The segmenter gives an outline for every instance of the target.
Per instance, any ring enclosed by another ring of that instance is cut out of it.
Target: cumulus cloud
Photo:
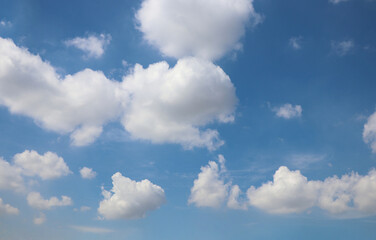
[[[3,201],[1,197],[0,199],[0,215],[3,214],[14,215],[18,215],[19,213],[19,209],[18,209],[14,207],[9,204],[7,204],[3,203]]]
[[[80,169],[80,174],[82,178],[87,179],[92,179],[96,177],[97,173],[90,168],[86,167],[84,167]]]
[[[295,50],[300,50],[302,48],[301,44],[302,46],[302,37],[300,36],[298,37],[291,37],[289,40],[289,45]]]
[[[101,234],[114,232],[113,230],[105,228],[94,227],[84,226],[79,226],[75,225],[70,227],[76,230],[81,232],[94,233]]]
[[[370,144],[371,147],[373,152],[376,153],[376,112],[375,112],[368,118],[367,122],[364,126],[363,133],[363,140],[366,142],[364,143]]]
[[[94,35],[90,35],[87,37],[78,37],[68,40],[64,41],[67,46],[72,46],[77,48],[81,50],[86,53],[86,57],[89,58],[99,58],[103,55],[105,51],[105,47],[110,43],[111,39],[111,35],[107,34],[101,34],[98,36]]]
[[[274,111],[277,117],[283,118],[286,119],[298,118],[301,117],[302,113],[302,108],[300,105],[296,105],[294,106],[291,104],[288,103],[283,105],[282,106],[273,108],[272,111]]]
[[[44,213],[40,212],[38,217],[36,217],[33,219],[33,223],[37,225],[41,225],[42,224],[46,221],[46,217]]]
[[[146,68],[137,64],[128,76],[124,77],[123,82],[111,81],[101,72],[86,69],[75,74],[63,77],[58,75],[53,67],[38,56],[31,54],[25,49],[17,47],[12,40],[0,38],[0,105],[6,106],[12,113],[25,115],[32,118],[41,127],[63,134],[70,134],[72,145],[79,146],[87,145],[93,142],[101,135],[104,125],[111,121],[121,120],[125,128],[134,138],[148,140],[154,143],[175,143],[180,144],[187,148],[198,147],[217,148],[224,142],[219,139],[219,134],[216,130],[208,129],[203,129],[206,125],[215,121],[223,123],[231,122],[234,118],[233,113],[236,103],[235,89],[230,79],[221,68],[207,61],[194,58],[187,58],[179,60],[175,66],[170,69],[166,62],[155,63]]]
[[[348,54],[354,47],[354,42],[351,40],[348,40],[344,41],[332,41],[331,45],[332,49],[332,52],[338,55],[339,56],[344,56]]]
[[[55,207],[69,206],[73,204],[73,203],[70,197],[65,196],[61,196],[61,200],[60,200],[56,197],[52,197],[49,199],[44,199],[39,192],[32,192],[28,194],[27,199],[28,204],[32,207],[41,210],[48,210]]]
[[[100,203],[98,210],[99,214],[103,216],[106,219],[136,219],[145,217],[146,213],[157,209],[166,202],[164,190],[161,187],[154,184],[146,179],[138,182],[123,176],[118,172],[112,176],[113,187],[109,192],[102,188],[102,194],[104,198]]]
[[[234,87],[230,79],[221,68],[207,61],[194,58],[185,58],[178,61],[172,69],[166,62],[155,63],[144,69],[139,64],[135,66],[133,74],[124,78],[122,85],[131,94],[131,101],[127,112],[122,121],[125,128],[135,138],[149,140],[155,143],[178,143],[187,148],[198,147],[206,147],[211,150],[219,147],[224,142],[219,139],[219,132],[211,129],[201,130],[203,126],[214,121],[225,123],[234,121],[233,112],[237,101]]]
[[[242,46],[239,40],[244,35],[247,25],[252,27],[261,22],[262,18],[259,14],[255,12],[253,5],[253,0],[220,0],[222,1],[210,0],[205,1],[195,0],[184,1],[178,0],[144,0],[140,8],[136,14],[136,18],[139,24],[138,28],[144,34],[144,38],[148,43],[157,48],[165,55],[177,58],[192,56],[213,60],[221,57],[230,51],[241,49]]]
[[[300,171],[291,171],[286,167],[282,166],[277,170],[273,177],[273,181],[263,184],[260,188],[251,187],[248,189],[247,194],[249,200],[249,204],[264,210],[270,213],[275,213],[279,214],[284,213],[296,213],[301,212],[309,208],[314,206],[318,193],[319,185],[315,182],[308,182],[306,177],[301,175]]]
[[[59,177],[65,176],[71,173],[68,166],[67,166],[62,157],[60,157],[55,153],[51,152],[47,152],[43,155],[39,155],[36,151],[32,150],[26,150],[22,153],[16,154],[13,159],[15,167],[22,169],[22,174],[26,176],[39,176],[42,180],[61,178]]]
[[[0,157],[0,189],[16,191],[17,192],[21,192],[25,190],[24,181],[22,176],[21,175],[21,169],[15,167]]]

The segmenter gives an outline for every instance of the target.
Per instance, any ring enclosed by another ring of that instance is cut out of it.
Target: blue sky
[[[376,92],[376,61],[376,2],[371,0],[322,0],[314,1],[238,0],[182,1],[170,0],[90,1],[0,0],[0,240],[43,239],[167,239],[369,239],[375,235],[376,213]]]

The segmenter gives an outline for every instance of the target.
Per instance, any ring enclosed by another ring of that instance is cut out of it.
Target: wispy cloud
[[[101,34],[98,36],[94,35],[90,35],[87,37],[78,37],[65,41],[66,46],[72,46],[77,48],[81,50],[86,53],[85,57],[90,58],[99,58],[104,54],[106,46],[110,43],[111,39],[111,35],[107,34]]]
[[[292,104],[287,103],[279,107],[276,107],[272,108],[272,111],[275,112],[276,116],[281,118],[288,119],[297,118],[301,117],[302,113],[302,109],[301,105],[297,105],[293,106]]]
[[[337,55],[340,56],[344,56],[350,53],[350,52],[354,47],[355,45],[353,41],[351,40],[346,40],[344,41],[332,41],[331,44],[332,52]]]
[[[80,226],[74,225],[70,227],[78,231],[90,233],[95,233],[99,234],[110,233],[114,232],[113,230],[105,228],[94,227],[84,226]]]
[[[296,37],[291,37],[289,40],[289,45],[295,50],[300,50],[302,47],[302,39],[304,39],[300,36]]]

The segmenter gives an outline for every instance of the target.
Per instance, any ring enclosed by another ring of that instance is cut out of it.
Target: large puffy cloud
[[[246,25],[254,26],[261,22],[261,16],[255,12],[253,5],[253,0],[205,0],[144,0],[136,15],[139,25],[139,29],[144,35],[144,39],[152,45],[158,48],[163,54],[177,58],[189,56],[194,56],[211,60],[219,58],[228,52],[234,50],[239,50],[242,46],[239,41],[245,32]]]
[[[319,187],[317,182],[307,181],[307,178],[301,175],[300,171],[291,171],[286,167],[282,166],[277,170],[273,177],[273,181],[264,184],[260,187],[256,189],[253,185],[247,192],[250,205],[260,208],[271,213],[292,213],[301,212],[315,205],[315,203]]]
[[[121,101],[118,100],[125,95],[119,93],[118,83],[108,80],[102,72],[86,69],[73,75],[68,75],[63,78],[57,74],[55,70],[50,64],[45,62],[38,56],[31,54],[25,49],[17,47],[12,40],[0,38],[0,104],[8,107],[11,112],[28,116],[32,118],[40,125],[45,128],[62,133],[67,133],[74,132],[71,136],[73,144],[79,146],[88,144],[95,140],[101,133],[103,124],[117,117],[121,111]]]
[[[112,176],[112,180],[113,188],[109,191],[102,189],[102,193],[104,198],[100,203],[98,210],[99,214],[103,216],[106,219],[136,219],[145,217],[146,213],[157,209],[166,201],[164,191],[161,187],[154,184],[146,179],[138,182],[126,177],[122,176],[122,174],[118,172]]]
[[[367,122],[364,126],[363,135],[363,140],[371,146],[373,152],[376,153],[376,112],[369,117]]]
[[[38,176],[44,180],[51,179],[55,179],[60,177],[65,176],[71,173],[68,166],[67,166],[62,157],[60,157],[55,153],[51,152],[47,152],[43,155],[38,154],[35,150],[28,151],[30,150],[26,150],[22,153],[16,154],[13,159],[15,166],[22,169],[22,174],[26,176]]]
[[[62,196],[60,201],[57,197],[52,197],[49,199],[44,199],[39,192],[32,192],[28,194],[27,199],[28,204],[32,207],[41,210],[48,210],[55,207],[69,206],[73,204],[71,198],[66,196]]]
[[[131,96],[129,108],[123,120],[123,126],[136,138],[150,140],[156,143],[179,143],[188,148],[205,146],[209,149],[214,149],[223,144],[217,131],[209,129],[201,132],[200,128],[215,120],[224,123],[234,121],[233,113],[236,102],[235,90],[229,78],[221,68],[207,61],[194,58],[186,58],[178,61],[174,68],[170,68],[166,62],[162,62],[150,65],[146,70],[139,65],[135,66],[133,74],[124,78],[123,86]]]
[[[14,207],[9,204],[7,204],[3,203],[2,197],[1,199],[0,197],[0,215],[4,213],[7,214],[11,215],[15,215],[19,214],[19,210],[18,209]]]
[[[107,79],[102,72],[86,69],[75,74],[62,77],[58,75],[53,67],[38,56],[31,54],[25,49],[17,47],[12,40],[0,38],[0,105],[6,106],[13,113],[20,114],[33,118],[41,127],[63,134],[70,134],[72,144],[78,146],[88,145],[97,139],[102,132],[103,125],[109,122],[121,119],[125,128],[134,138],[149,140],[156,143],[174,143],[181,144],[187,148],[198,147],[206,147],[213,150],[224,143],[219,139],[218,131],[209,129],[201,130],[204,126],[214,121],[225,123],[232,121],[236,100],[235,90],[230,79],[221,68],[207,61],[191,58],[180,59],[173,68],[169,68],[168,64],[164,62],[153,64],[146,69],[137,64],[130,75],[125,76],[122,83]]]

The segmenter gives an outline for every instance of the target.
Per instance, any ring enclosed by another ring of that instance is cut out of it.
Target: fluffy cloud
[[[369,143],[371,147],[373,152],[376,153],[376,112],[375,112],[368,118],[367,122],[364,126],[363,135],[363,139],[368,145]]]
[[[90,168],[84,167],[80,169],[80,174],[82,178],[87,179],[91,179],[95,178],[97,173]]]
[[[0,38],[0,104],[8,107],[11,112],[28,116],[34,119],[38,124],[47,129],[62,133],[67,133],[74,132],[71,136],[73,144],[79,146],[88,144],[94,141],[100,134],[102,125],[111,120],[117,117],[122,110],[120,98],[125,95],[119,93],[118,83],[108,80],[102,72],[86,69],[73,75],[68,75],[63,79],[59,76],[51,65],[42,61],[40,57],[29,53],[26,49],[19,48],[14,44],[12,40]]]
[[[41,210],[48,210],[54,207],[59,207],[72,205],[73,203],[70,197],[64,196],[62,196],[60,201],[57,197],[52,197],[49,199],[44,199],[39,192],[32,192],[28,194],[27,199],[28,204],[32,207]]]
[[[15,215],[19,214],[19,210],[18,209],[14,207],[9,204],[7,204],[3,203],[2,197],[1,199],[0,197],[0,215],[4,213],[7,214],[11,215]]]
[[[223,144],[216,130],[200,130],[203,126],[214,121],[225,123],[233,121],[233,112],[237,101],[234,88],[229,77],[225,74],[221,68],[207,61],[194,58],[186,58],[178,61],[174,68],[170,68],[166,62],[162,62],[150,65],[146,70],[139,65],[135,66],[133,74],[124,78],[122,85],[132,97],[126,114],[122,121],[125,128],[135,138],[149,140],[155,143],[178,143],[187,148],[198,147],[206,147],[210,149],[215,149]]]
[[[104,198],[100,203],[98,210],[99,214],[103,216],[106,219],[136,219],[145,217],[146,213],[157,209],[166,201],[164,191],[161,187],[154,184],[146,179],[138,182],[126,177],[122,176],[122,174],[118,172],[112,176],[112,181],[113,187],[111,191],[107,191],[102,188],[102,194]]]
[[[271,109],[276,113],[276,116],[281,118],[288,119],[301,117],[302,113],[302,108],[300,105],[296,105],[294,106],[290,104],[285,104],[281,106],[276,108]]]
[[[307,181],[307,178],[301,175],[300,171],[291,171],[286,167],[280,167],[273,176],[273,181],[264,184],[258,188],[252,187],[248,189],[247,194],[250,205],[257,207],[271,213],[275,213],[279,214],[284,213],[294,213],[301,212],[309,208],[314,206],[318,193],[319,185],[315,182]]]
[[[23,179],[21,175],[21,169],[15,167],[4,160],[0,157],[0,189],[13,190],[13,191],[20,192],[25,190],[24,183]]]
[[[348,54],[354,47],[354,43],[352,40],[348,40],[346,41],[342,41],[336,42],[338,41],[332,41],[331,45],[333,53],[337,54],[339,56],[344,56]]]
[[[85,38],[81,37],[78,37],[65,41],[66,46],[72,46],[77,48],[81,50],[86,53],[86,57],[88,58],[92,57],[95,58],[99,58],[104,54],[105,48],[110,42],[111,40],[111,35],[107,34],[100,34],[99,36],[93,35],[91,35]]]
[[[368,175],[362,176],[356,173],[346,174],[339,178],[336,176],[327,178],[323,181],[309,181],[298,171],[291,171],[286,167],[282,166],[274,173],[273,181],[263,184],[260,188],[250,187],[247,193],[250,205],[261,209],[271,213],[281,214],[286,213],[297,213],[305,211],[315,206],[327,211],[334,216],[347,218],[362,217],[376,214],[376,170],[371,170]]]
[[[42,180],[61,178],[59,177],[65,176],[71,173],[68,167],[64,161],[62,157],[60,157],[55,153],[51,152],[47,152],[43,155],[39,155],[36,151],[32,150],[26,150],[22,153],[16,154],[13,159],[15,167],[22,169],[22,174],[26,176],[39,176]]]
[[[224,123],[232,121],[236,102],[235,90],[230,79],[221,68],[207,61],[191,58],[182,59],[171,69],[166,62],[155,63],[146,68],[136,65],[132,72],[124,78],[122,83],[107,79],[102,72],[86,69],[75,74],[62,77],[57,74],[55,69],[48,63],[42,61],[40,57],[30,53],[25,49],[17,47],[12,40],[0,38],[0,105],[6,106],[12,113],[25,115],[34,119],[37,124],[44,128],[63,134],[70,134],[72,144],[76,146],[88,145],[97,139],[102,132],[102,128],[106,123],[121,119],[125,128],[134,138],[139,139],[149,140],[155,143],[174,143],[181,144],[187,148],[198,147],[206,147],[213,150],[224,143],[219,139],[218,131],[209,129],[201,130],[205,125],[216,121]]]
[[[254,26],[261,22],[262,18],[259,14],[255,12],[253,5],[253,0],[209,0],[205,1],[195,0],[144,0],[140,8],[136,14],[136,18],[139,23],[139,30],[144,34],[144,38],[147,42],[156,47],[165,55],[179,58],[189,56],[194,56],[207,59],[218,59],[229,51],[241,49],[242,45],[239,41],[244,34],[246,25]]]
[[[221,206],[227,197],[228,193],[229,184],[225,184],[223,175],[221,173],[225,172],[224,164],[225,160],[223,156],[219,154],[220,168],[217,163],[213,161],[210,161],[207,166],[201,167],[201,171],[198,176],[197,180],[194,180],[194,184],[191,190],[191,194],[188,201],[189,204],[194,204],[199,207],[213,207],[217,208]]]

